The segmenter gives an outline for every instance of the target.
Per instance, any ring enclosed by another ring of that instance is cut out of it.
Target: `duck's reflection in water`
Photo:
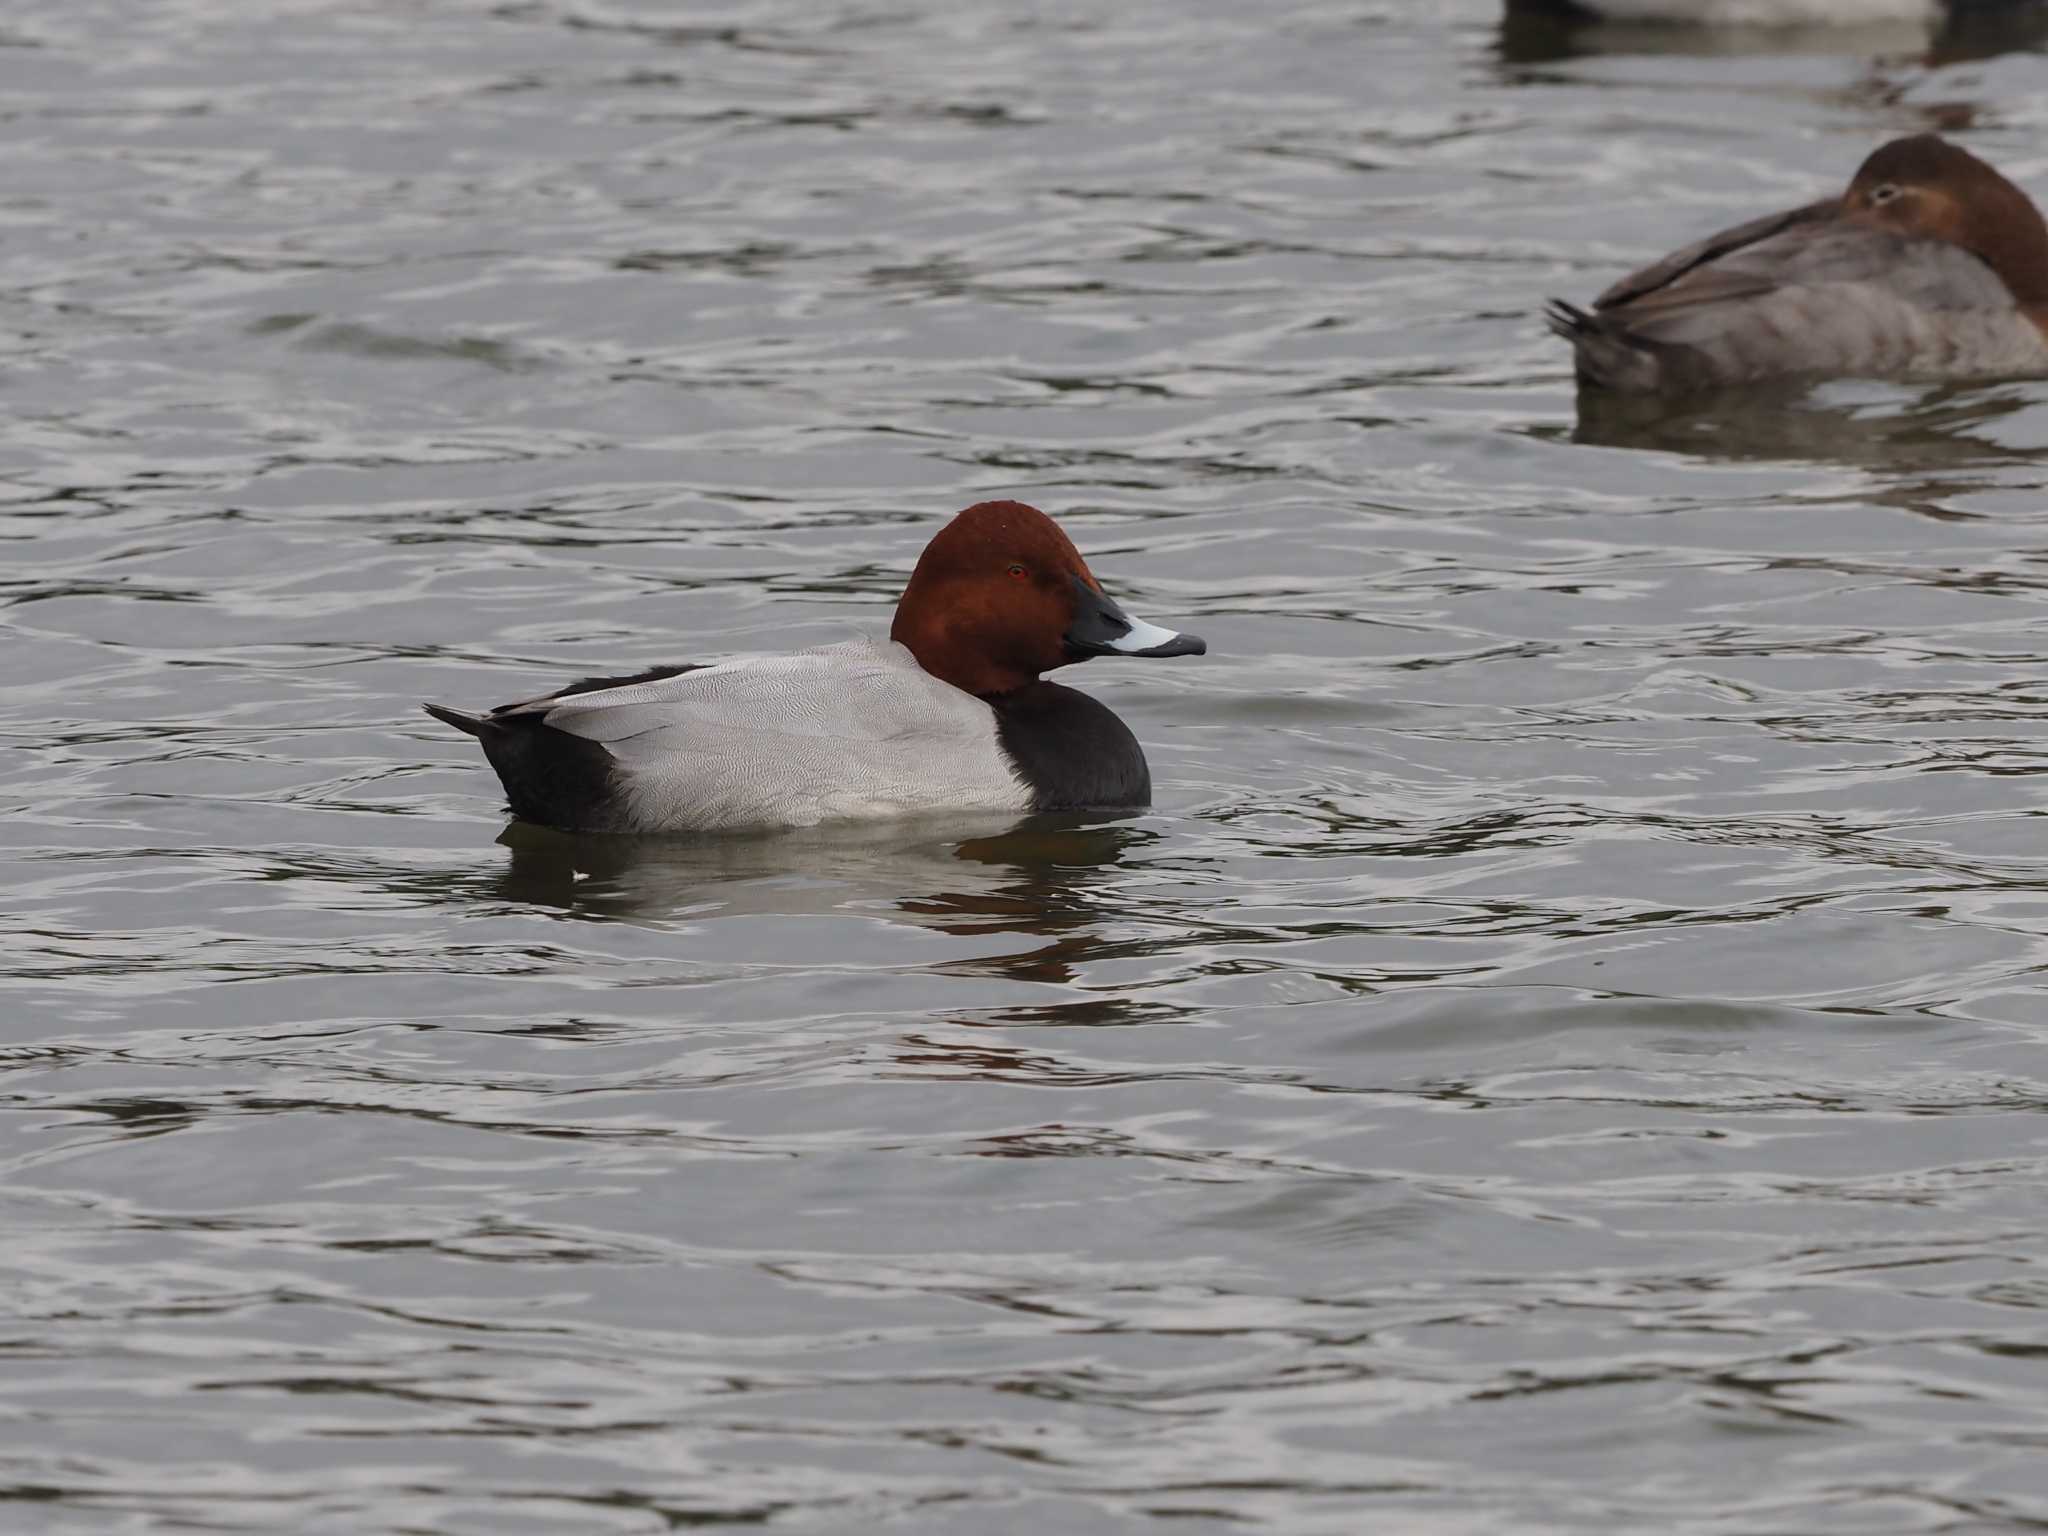
[[[1079,965],[1110,942],[1104,920],[1120,915],[1114,872],[1127,855],[1157,838],[1128,812],[1010,817],[923,818],[738,836],[634,837],[569,834],[514,821],[498,839],[512,857],[496,881],[497,895],[510,902],[555,908],[574,918],[647,922],[846,915],[884,918],[931,932],[967,937],[1018,933],[1047,941],[1028,949],[941,961],[935,969],[1050,982],[1070,981]]]
[[[1634,396],[1581,388],[1571,441],[1587,446],[1661,451],[1726,462],[1788,461],[1840,466],[1879,473],[1935,473],[1974,470],[2033,460],[2034,454],[2000,443],[1991,429],[2018,426],[2021,413],[2038,410],[2048,428],[2048,392],[2038,383],[1921,386],[1867,381],[1816,384],[1810,380],[1788,380],[1679,397]],[[2038,433],[2023,430],[2009,435],[2038,439]]]

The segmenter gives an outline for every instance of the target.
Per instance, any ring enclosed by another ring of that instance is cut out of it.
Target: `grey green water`
[[[0,659],[0,1529],[10,1532],[647,1533],[730,1525],[810,1533],[1989,1532],[2048,1527],[2048,859],[2048,383],[1937,390],[1850,383],[1698,413],[1579,415],[1538,309],[1723,222],[1816,195],[1887,135],[1937,124],[2048,194],[2048,90],[2032,38],[1931,49],[1913,33],[1768,40],[1506,33],[1486,0],[1447,4],[409,3],[21,0],[0,22]],[[1133,611],[1207,635],[1207,659],[1077,671],[1147,742],[1160,792],[1150,815],[641,845],[507,836],[489,773],[415,701],[491,704],[587,671],[826,640],[879,623],[923,541],[957,507],[1002,494],[1054,511]]]

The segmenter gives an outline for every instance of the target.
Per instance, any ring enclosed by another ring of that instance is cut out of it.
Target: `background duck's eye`
[[[1900,188],[1894,183],[1884,183],[1873,188],[1869,195],[1869,201],[1874,206],[1880,206],[1896,199],[1900,194]]]
[[[1027,575],[1026,569],[1022,564],[1012,563],[1007,567],[1007,573],[1010,577],[1021,579]]]

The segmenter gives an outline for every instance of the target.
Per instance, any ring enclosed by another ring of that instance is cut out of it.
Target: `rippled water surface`
[[[0,504],[1,955],[0,1527],[9,1531],[652,1532],[728,1524],[817,1532],[1976,1532],[2048,1525],[2048,913],[2040,819],[2048,757],[2048,383],[1933,391],[1855,383],[1677,413],[1577,411],[1564,356],[1535,314],[1690,236],[1833,186],[1883,136],[1936,124],[2046,192],[2048,108],[2035,39],[1570,34],[1464,4],[405,3],[23,3],[0,22],[0,319],[7,448]],[[999,494],[1045,505],[1134,611],[1206,634],[1209,658],[1077,672],[1148,744],[1159,792],[1151,814],[633,844],[506,829],[490,773],[415,701],[492,704],[588,671],[825,640],[881,622],[925,538],[958,506]]]

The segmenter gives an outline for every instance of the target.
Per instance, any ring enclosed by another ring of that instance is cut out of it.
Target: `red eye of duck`
[[[1022,564],[1012,563],[1007,567],[1007,573],[1011,578],[1022,579],[1028,575],[1027,570]]]

